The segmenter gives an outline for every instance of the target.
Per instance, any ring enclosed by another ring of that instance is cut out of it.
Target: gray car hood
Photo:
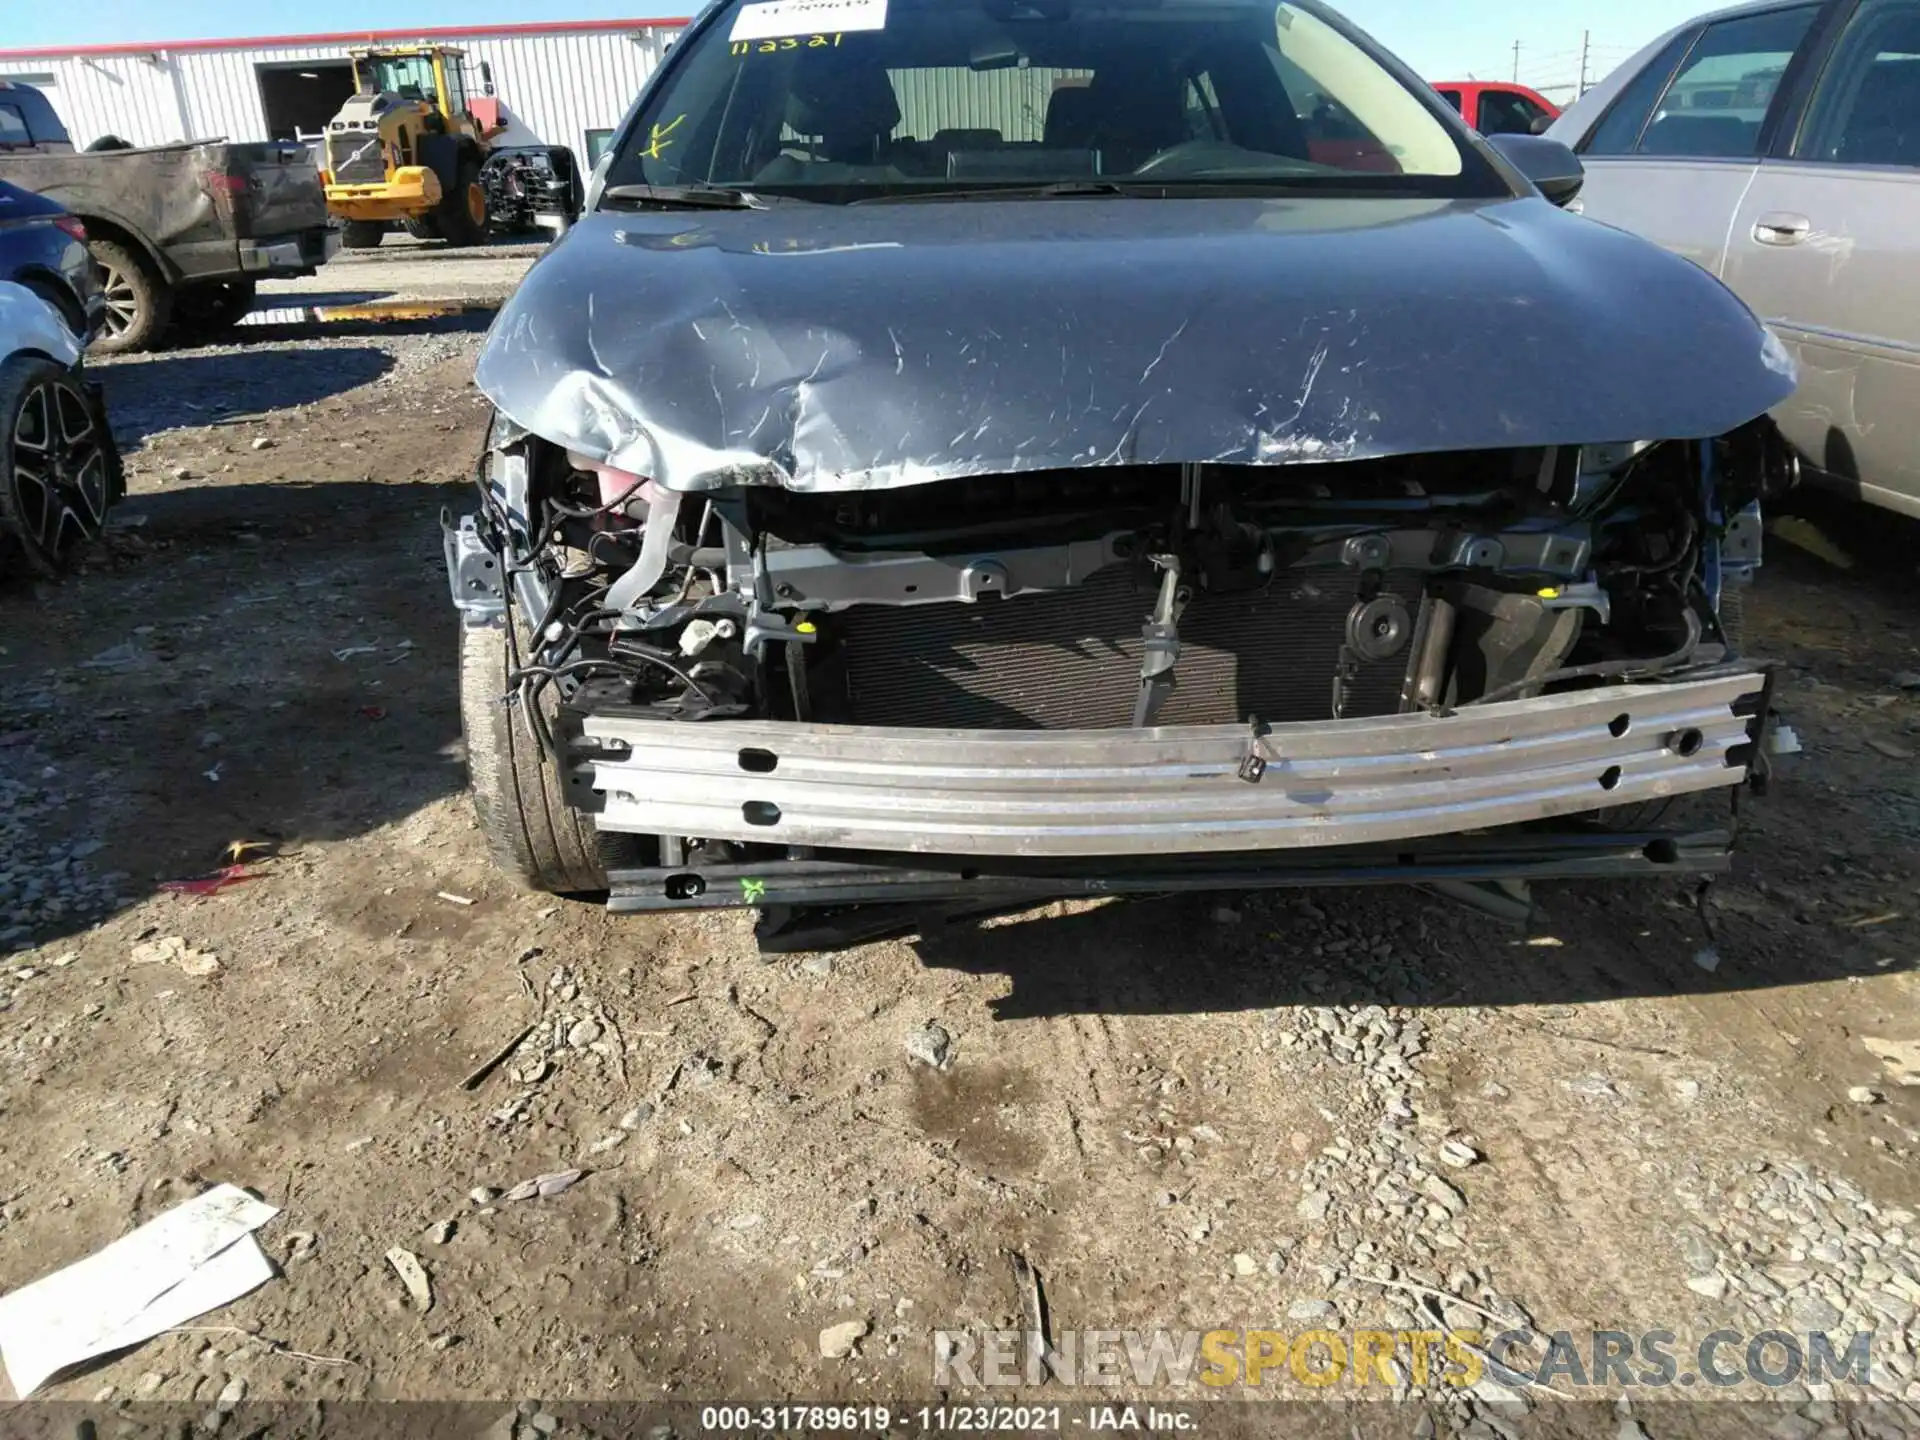
[[[478,364],[477,383],[507,418],[560,445],[682,491],[754,483],[820,492],[896,487],[967,475],[1162,461],[1270,465],[1450,450],[1708,437],[1738,427],[1792,393],[1793,365],[1772,335],[1715,278],[1643,241],[1531,199],[1488,201],[1103,197],[836,205],[775,201],[764,211],[603,213],[587,217],[536,264],[495,321]]]

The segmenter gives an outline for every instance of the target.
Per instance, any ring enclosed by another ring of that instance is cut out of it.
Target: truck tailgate
[[[214,145],[205,148],[225,153],[215,159],[215,168],[239,182],[229,186],[233,199],[233,225],[238,239],[264,239],[328,225],[325,194],[311,149],[303,145],[277,142]]]

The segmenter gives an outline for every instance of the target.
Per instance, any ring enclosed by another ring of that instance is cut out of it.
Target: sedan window
[[[1599,122],[1576,149],[1583,154],[1593,156],[1622,156],[1634,153],[1646,128],[1654,106],[1664,92],[1669,81],[1692,47],[1698,32],[1686,32],[1678,36],[1626,84]]]
[[[1547,112],[1524,97],[1510,92],[1488,90],[1481,93],[1477,128],[1483,135],[1532,133],[1536,121],[1544,117]]]
[[[1788,65],[1821,8],[1811,5],[1728,20],[1708,27],[1658,105],[1636,151],[1641,155],[1687,157],[1757,157],[1761,129]]]
[[[1795,157],[1856,165],[1920,166],[1920,4],[1913,0],[1865,0],[1843,36],[1815,94]]]
[[[16,148],[29,145],[31,141],[29,130],[19,109],[11,104],[0,104],[0,147]]]

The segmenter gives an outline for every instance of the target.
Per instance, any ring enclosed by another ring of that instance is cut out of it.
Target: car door
[[[1586,216],[1639,234],[1717,274],[1723,273],[1729,227],[1742,196],[1758,168],[1783,80],[1826,6],[1809,2],[1735,15],[1680,34],[1628,84],[1578,147],[1587,175],[1578,207]]]
[[[1813,465],[1860,488],[1863,497],[1920,517],[1920,83],[1920,0],[1861,0],[1820,71],[1801,123],[1760,166],[1733,224],[1725,279],[1777,332],[1800,363],[1801,388],[1777,415],[1784,431]]]

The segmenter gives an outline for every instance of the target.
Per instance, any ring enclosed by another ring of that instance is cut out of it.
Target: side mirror
[[[1487,142],[1553,204],[1564,207],[1578,196],[1584,184],[1584,169],[1578,157],[1564,144],[1541,136],[1514,134],[1487,136]]]

